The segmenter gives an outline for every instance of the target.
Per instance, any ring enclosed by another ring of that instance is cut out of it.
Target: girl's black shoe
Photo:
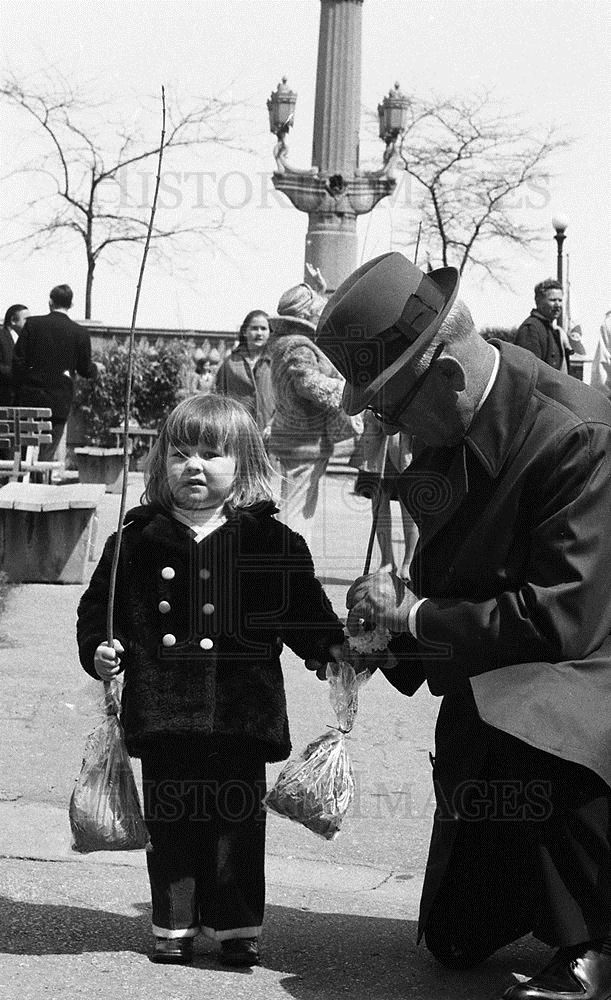
[[[154,950],[150,957],[151,962],[162,964],[178,964],[182,965],[189,964],[193,961],[193,940],[191,937],[183,938],[168,938],[156,937]]]
[[[220,961],[224,964],[234,966],[254,966],[260,964],[260,956],[257,938],[236,938],[227,940],[221,941]]]

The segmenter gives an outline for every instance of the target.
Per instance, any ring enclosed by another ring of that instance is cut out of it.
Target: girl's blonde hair
[[[203,444],[223,454],[232,455],[236,464],[235,476],[225,503],[231,509],[245,508],[262,501],[275,501],[273,482],[275,473],[268,459],[262,437],[255,423],[241,403],[230,397],[213,394],[192,396],[182,401],[169,415],[149,455],[145,468],[145,488],[142,502],[159,505],[169,511],[174,504],[167,480],[166,460],[169,449]]]

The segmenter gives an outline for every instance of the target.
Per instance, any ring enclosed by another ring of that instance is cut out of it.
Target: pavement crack
[[[395,871],[393,869],[390,873],[377,884],[373,886],[371,891],[375,891],[379,889],[390,881],[395,875]]]

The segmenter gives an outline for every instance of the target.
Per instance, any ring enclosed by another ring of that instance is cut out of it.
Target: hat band
[[[437,317],[445,306],[445,298],[440,288],[426,276],[424,276],[415,292],[411,294],[397,324],[403,333],[408,339],[411,345]]]

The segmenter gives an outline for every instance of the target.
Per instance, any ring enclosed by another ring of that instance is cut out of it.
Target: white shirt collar
[[[194,537],[194,541],[198,544],[201,540],[211,534],[225,523],[227,519],[221,509],[202,509],[194,511],[172,508],[172,515],[175,519],[186,525],[192,532]]]
[[[490,393],[496,380],[498,374],[500,363],[500,353],[494,345],[489,345],[491,346],[495,356],[493,368],[490,377],[483,394],[476,408],[474,416],[479,412]]]

